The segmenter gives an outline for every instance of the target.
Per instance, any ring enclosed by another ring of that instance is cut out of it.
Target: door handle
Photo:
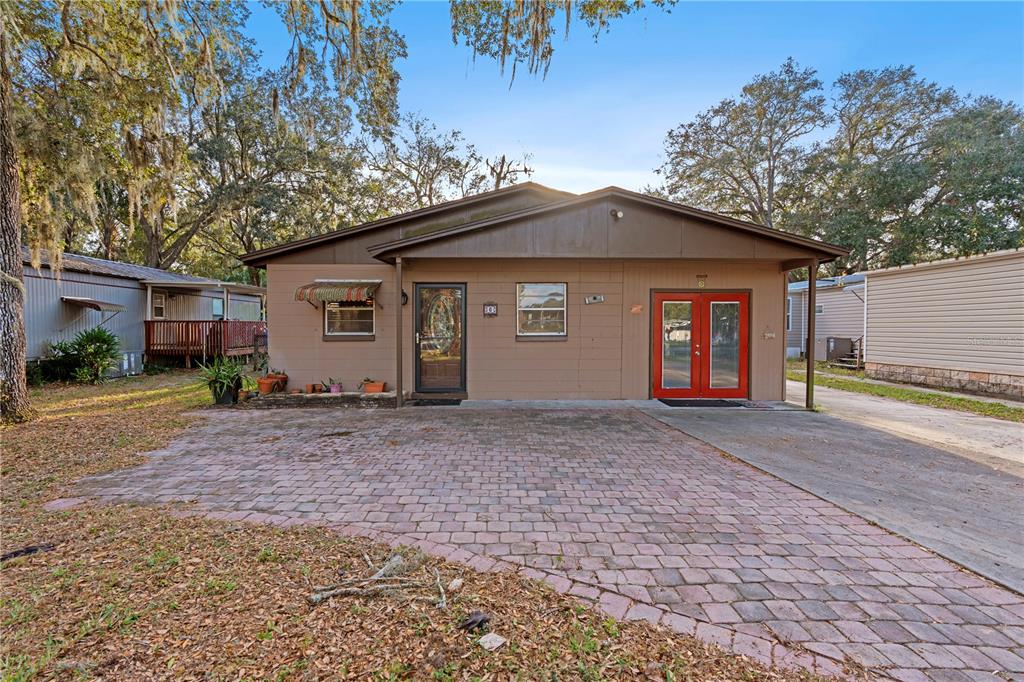
[[[420,344],[421,340],[421,336],[420,332],[417,331],[415,334],[415,342],[417,345]]]

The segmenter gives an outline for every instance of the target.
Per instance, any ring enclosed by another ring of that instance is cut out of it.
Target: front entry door
[[[415,360],[416,392],[462,392],[466,391],[465,368],[465,284],[417,284],[415,288]]]
[[[743,398],[748,396],[748,311],[749,295],[745,293],[689,293],[661,292],[654,295],[652,317],[652,396],[656,398]]]

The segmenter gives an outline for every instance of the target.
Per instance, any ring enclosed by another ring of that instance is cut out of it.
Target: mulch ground
[[[51,387],[34,392],[39,419],[3,430],[1,553],[43,543],[54,547],[3,562],[0,572],[0,674],[5,680],[38,678],[173,679],[543,679],[790,680],[810,677],[765,668],[745,658],[644,623],[614,621],[585,604],[510,573],[478,573],[465,566],[430,558],[395,582],[400,587],[368,596],[340,595],[314,606],[307,601],[316,587],[364,578],[385,563],[394,550],[365,539],[340,537],[321,528],[277,528],[183,516],[173,510],[122,506],[84,507],[59,512],[45,511],[41,504],[60,495],[62,486],[85,475],[132,465],[144,457],[138,453],[164,445],[197,417],[183,413],[210,401],[189,373],[115,381],[98,387]],[[509,641],[494,652],[477,644],[482,632],[465,632],[458,625],[475,610],[491,615],[490,629]],[[462,587],[445,589],[445,608],[439,607],[440,591],[458,578]]]

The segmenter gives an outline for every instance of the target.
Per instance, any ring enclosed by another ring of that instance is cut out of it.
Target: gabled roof
[[[848,249],[750,222],[737,219],[616,187],[612,186],[562,200],[503,214],[485,219],[375,245],[368,249],[371,255],[381,259],[404,248],[444,239],[468,232],[497,226],[515,220],[530,218],[608,198],[613,198],[642,204],[682,216],[698,219],[708,223],[744,232],[756,236],[787,243],[821,252],[826,262],[849,253]]]
[[[272,257],[333,241],[344,239],[373,230],[396,225],[411,220],[442,213],[489,201],[495,198],[527,191],[550,195],[552,202],[577,195],[568,192],[558,190],[533,182],[526,182],[414,210],[307,238],[293,241],[245,254],[240,259],[243,263],[250,264]]]

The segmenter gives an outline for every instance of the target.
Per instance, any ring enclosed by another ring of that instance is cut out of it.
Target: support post
[[[816,297],[816,282],[818,267],[818,262],[815,258],[808,267],[808,284],[807,341],[806,364],[806,398],[805,403],[806,409],[810,410],[814,408],[815,356],[815,319]]]
[[[148,321],[152,319],[152,285],[148,284],[146,286],[146,308],[144,320]]]
[[[396,376],[395,380],[396,400],[396,407],[400,408],[403,404],[403,317],[402,303],[403,269],[402,257],[398,256],[395,261],[395,272],[396,282],[394,306],[396,320],[395,324],[396,332]]]

